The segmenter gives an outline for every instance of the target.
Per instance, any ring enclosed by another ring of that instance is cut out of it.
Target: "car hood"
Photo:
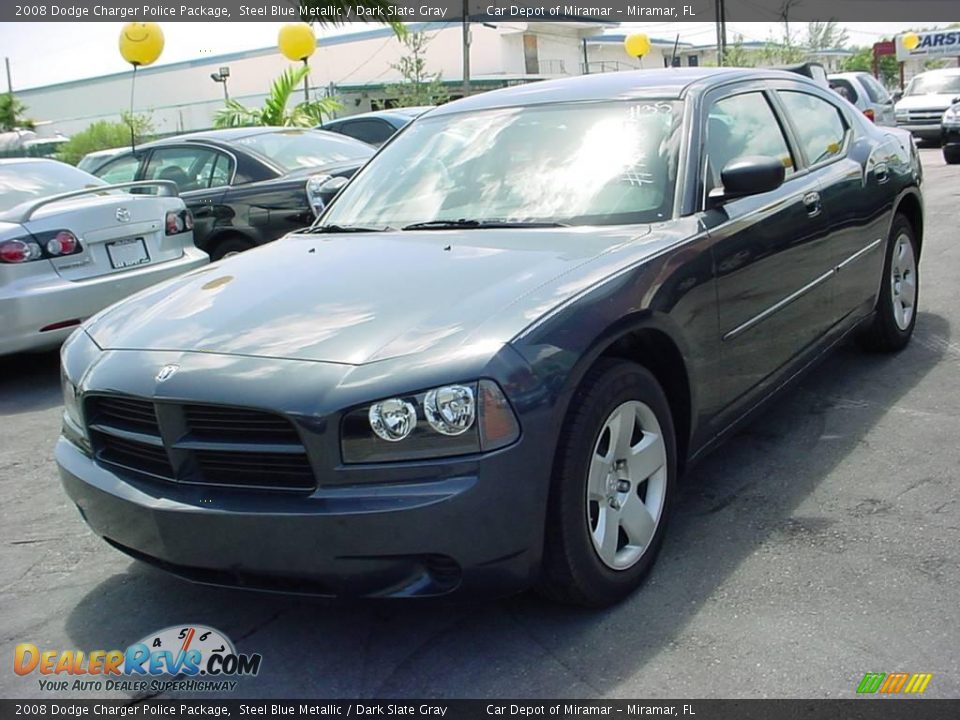
[[[959,93],[952,93],[948,94],[938,94],[916,95],[906,96],[896,103],[896,110],[935,110],[940,109],[945,111],[949,107],[956,102]]]
[[[654,251],[667,240],[644,224],[618,228],[500,229],[290,236],[148,289],[90,319],[86,329],[101,348],[194,351],[360,364],[443,347],[449,349],[472,343],[505,342],[553,307],[607,275],[624,262]]]

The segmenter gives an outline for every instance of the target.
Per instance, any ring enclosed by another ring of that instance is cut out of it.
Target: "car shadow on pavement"
[[[645,697],[673,693],[695,681],[675,675],[670,661],[678,653],[700,657],[702,673],[715,669],[710,631],[697,619],[730,595],[742,595],[739,623],[746,622],[754,642],[762,642],[762,625],[751,626],[753,612],[777,613],[802,601],[792,588],[785,594],[766,592],[763,609],[753,597],[762,583],[788,582],[790,554],[811,548],[841,563],[845,526],[883,500],[859,494],[870,490],[867,482],[839,505],[824,511],[816,498],[829,490],[825,483],[844,484],[849,471],[839,467],[852,452],[874,452],[865,436],[900,410],[904,397],[934,368],[949,349],[949,324],[943,317],[921,313],[914,342],[899,355],[870,355],[851,345],[842,347],[690,473],[674,509],[670,530],[659,562],[642,590],[611,610],[591,611],[555,606],[530,594],[487,603],[423,604],[410,602],[340,603],[195,586],[136,563],[92,589],[67,617],[67,632],[78,648],[123,647],[161,628],[182,623],[205,623],[228,634],[241,651],[263,654],[260,676],[242,680],[237,697],[378,697],[403,698],[616,696],[625,680],[635,684],[649,663],[658,683],[643,687]],[[727,582],[749,562],[774,571],[750,575],[757,588],[742,580]],[[808,585],[821,579],[804,576]]]
[[[0,356],[0,415],[12,415],[49,409],[62,403],[59,374],[59,350],[41,353],[24,353]]]

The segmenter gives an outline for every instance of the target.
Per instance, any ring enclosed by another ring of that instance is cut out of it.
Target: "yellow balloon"
[[[312,27],[305,23],[291,23],[283,26],[280,30],[278,36],[278,46],[283,55],[294,62],[304,60],[312,55],[316,48],[316,39]]]
[[[920,44],[920,38],[916,33],[910,32],[902,36],[901,42],[903,47],[908,50],[913,50]]]
[[[119,50],[124,59],[135,66],[143,66],[150,65],[158,59],[164,47],[164,36],[159,24],[151,22],[142,23],[132,22],[124,25],[119,38]]]
[[[651,48],[651,43],[649,37],[643,33],[636,33],[626,37],[624,41],[624,47],[627,54],[633,57],[641,57],[647,54]]]

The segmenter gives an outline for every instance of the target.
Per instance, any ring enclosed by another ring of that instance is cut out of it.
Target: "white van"
[[[902,97],[897,103],[895,109],[897,125],[920,139],[939,143],[941,134],[941,120],[945,111],[956,102],[960,102],[960,67],[928,71],[914,77],[907,86]]]

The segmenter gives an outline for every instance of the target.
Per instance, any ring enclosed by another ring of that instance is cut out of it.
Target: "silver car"
[[[895,106],[893,98],[888,92],[873,76],[866,72],[831,73],[828,77],[830,87],[853,104],[867,117],[878,125],[891,127],[896,126]]]
[[[148,182],[112,185],[64,163],[43,159],[0,159],[0,355],[57,346],[86,318],[135,292],[209,262],[207,255],[193,244],[192,218],[172,183]]]

